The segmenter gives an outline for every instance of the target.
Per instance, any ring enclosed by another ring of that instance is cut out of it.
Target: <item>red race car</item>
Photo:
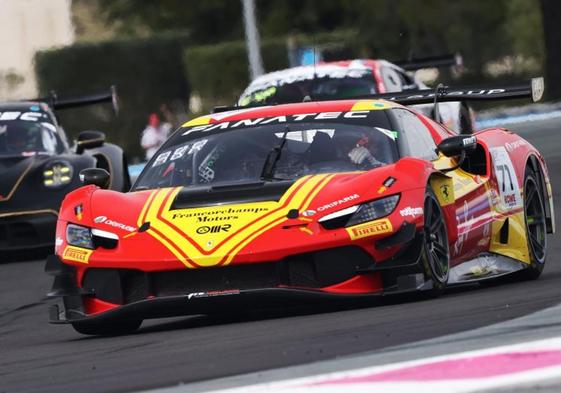
[[[312,102],[244,109],[205,116],[189,121],[176,131],[148,164],[129,193],[106,190],[108,175],[103,169],[88,169],[81,172],[85,186],[67,195],[58,218],[56,254],[47,259],[46,271],[56,277],[50,296],[61,296],[65,307],[51,306],[51,322],[71,324],[83,334],[118,334],[136,330],[145,318],[218,312],[243,307],[291,304],[308,299],[358,297],[416,291],[439,294],[446,286],[489,279],[514,272],[528,278],[538,278],[546,260],[546,234],[554,231],[552,192],[544,158],[529,142],[504,129],[485,129],[473,135],[457,135],[423,115],[398,103],[415,104],[435,101],[434,94],[421,91],[375,96],[371,99]],[[437,90],[436,101],[514,98],[532,96],[537,101],[543,91],[543,79],[536,79],[529,84],[499,88]]]

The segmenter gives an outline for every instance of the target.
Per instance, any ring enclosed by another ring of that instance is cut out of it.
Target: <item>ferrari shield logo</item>
[[[76,206],[75,205],[74,211],[76,218],[80,221],[82,220],[83,214],[83,206],[84,205],[80,204]]]

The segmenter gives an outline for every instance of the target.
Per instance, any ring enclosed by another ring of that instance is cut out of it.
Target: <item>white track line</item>
[[[535,341],[474,351],[469,351],[417,360],[359,369],[325,374],[291,380],[281,381],[216,391],[222,393],[261,392],[283,392],[298,393],[302,392],[321,393],[344,392],[348,393],[369,392],[399,393],[403,392],[430,393],[471,392],[487,389],[512,386],[561,377],[561,361],[554,365],[535,368],[530,370],[510,372],[502,375],[477,377],[466,379],[435,379],[427,381],[420,380],[403,382],[349,382],[341,383],[342,379],[372,376],[389,371],[398,371],[414,366],[429,365],[433,363],[457,360],[465,360],[469,362],[477,362],[479,357],[491,355],[535,353],[538,359],[541,352],[561,351],[561,337],[551,339]],[[170,388],[176,392],[186,391],[184,387]],[[481,363],[478,367],[485,368],[487,364]]]

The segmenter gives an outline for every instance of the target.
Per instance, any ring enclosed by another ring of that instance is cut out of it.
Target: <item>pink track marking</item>
[[[396,370],[374,373],[357,377],[345,377],[312,384],[314,385],[346,384],[380,382],[436,381],[440,380],[473,379],[494,377],[553,366],[561,365],[561,350],[548,351],[515,352],[440,361],[421,365],[406,367]]]

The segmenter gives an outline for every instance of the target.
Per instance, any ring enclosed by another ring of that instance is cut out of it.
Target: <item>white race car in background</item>
[[[429,68],[461,65],[461,56],[442,56],[395,63],[384,60],[353,60],[329,62],[291,68],[265,74],[252,81],[239,98],[237,106],[299,102],[309,99],[317,100],[353,98],[375,94],[399,92],[408,90],[429,89],[412,71]],[[439,121],[449,128],[459,133],[473,133],[475,123],[473,113],[464,102],[447,102],[439,105]],[[434,108],[432,104],[414,105],[419,110],[431,118],[435,118]]]

